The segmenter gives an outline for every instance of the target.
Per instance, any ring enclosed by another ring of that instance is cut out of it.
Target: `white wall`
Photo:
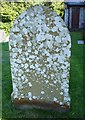
[[[80,15],[79,24],[79,28],[83,28],[83,26],[85,23],[84,24],[85,18],[85,8],[83,7],[81,8],[80,9]]]
[[[85,0],[63,0],[66,2],[84,2]]]
[[[64,20],[67,26],[68,26],[68,9],[65,9],[64,18]]]

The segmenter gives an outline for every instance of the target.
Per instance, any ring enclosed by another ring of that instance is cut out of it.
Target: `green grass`
[[[72,47],[71,66],[70,84],[70,89],[71,103],[71,107],[69,112],[65,113],[60,113],[56,111],[50,110],[45,110],[37,109],[33,108],[28,110],[21,110],[13,108],[13,107],[11,103],[12,84],[11,78],[11,74],[9,58],[9,54],[8,43],[2,43],[2,113],[3,119],[12,118],[83,118],[83,47],[85,46],[81,45],[78,45],[77,42],[78,39],[82,39],[81,33],[79,32],[71,32],[72,40]]]
[[[0,71],[2,71],[2,58],[1,60],[2,56],[2,45],[0,43]],[[2,116],[2,92],[0,92],[0,119]],[[0,91],[2,91],[2,72],[0,72]]]

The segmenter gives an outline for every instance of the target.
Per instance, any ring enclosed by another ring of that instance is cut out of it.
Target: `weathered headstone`
[[[4,42],[6,39],[6,35],[4,31],[5,30],[0,30],[0,42]]]
[[[13,87],[12,100],[14,106],[23,108],[24,107],[35,106],[39,107],[52,108],[60,110],[68,110],[70,106],[69,87],[69,82],[70,62],[70,58],[71,50],[70,52],[71,45],[71,41],[68,29],[62,19],[53,11],[47,7],[41,5],[37,5],[30,8],[29,8],[25,11],[16,19],[12,29],[11,29],[9,45],[10,51],[10,56],[11,70]]]

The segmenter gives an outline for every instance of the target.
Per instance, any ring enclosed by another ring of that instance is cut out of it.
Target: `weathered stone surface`
[[[70,64],[70,60],[71,50],[70,52],[71,44],[71,40],[68,29],[62,19],[53,11],[47,7],[45,6],[40,5],[36,5],[36,6],[29,8],[25,11],[16,19],[14,24],[11,30],[10,37],[9,47],[10,49],[10,58],[11,66],[12,80],[13,86],[12,101],[22,100],[20,101],[24,100],[22,99],[30,101],[29,104],[32,103],[36,105],[41,105],[36,103],[40,102],[43,103],[55,104],[56,108],[58,103],[61,106],[70,106],[69,87],[69,78]]]
[[[4,31],[5,30],[0,30],[0,42],[4,42],[6,39],[6,35]]]

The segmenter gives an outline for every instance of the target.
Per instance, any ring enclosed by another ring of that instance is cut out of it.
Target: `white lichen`
[[[57,98],[55,96],[53,100],[55,102],[57,102]]]
[[[30,82],[28,82],[29,87],[32,87],[32,83]]]
[[[42,91],[41,90],[41,94],[44,94],[46,92]]]

